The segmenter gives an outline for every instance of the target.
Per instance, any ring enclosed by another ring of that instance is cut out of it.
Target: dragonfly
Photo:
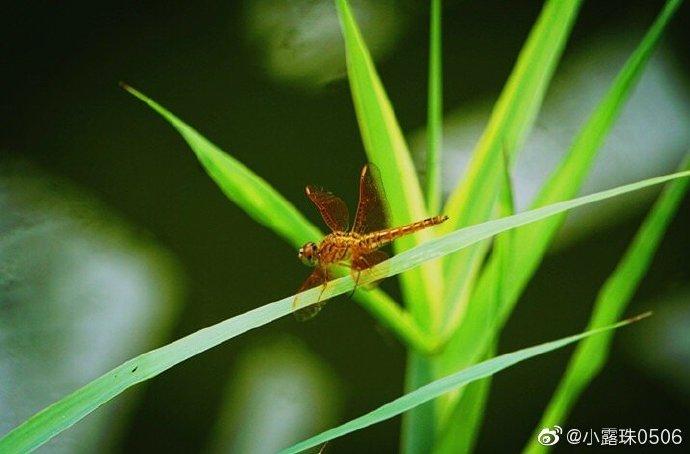
[[[331,232],[324,237],[320,243],[308,242],[299,249],[298,257],[304,264],[316,268],[299,289],[298,294],[310,288],[322,287],[317,303],[300,308],[299,295],[294,298],[295,317],[301,321],[308,320],[316,315],[326,303],[320,300],[331,276],[331,269],[335,266],[348,266],[355,285],[352,294],[356,290],[362,274],[390,257],[381,248],[399,238],[429,227],[443,223],[449,218],[444,215],[435,216],[405,225],[391,228],[387,226],[388,206],[378,167],[371,163],[366,163],[361,170],[359,182],[359,198],[354,222],[350,228],[348,207],[342,199],[325,190],[312,186],[307,186],[305,190],[307,197],[314,203],[326,225],[330,228]],[[368,284],[371,288],[376,283],[372,282]]]

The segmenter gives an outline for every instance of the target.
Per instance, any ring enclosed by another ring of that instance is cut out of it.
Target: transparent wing
[[[317,267],[298,290],[298,294],[313,287],[323,286],[318,302],[300,309],[299,295],[296,296],[293,302],[293,308],[298,309],[294,312],[295,318],[299,321],[305,321],[314,317],[326,303],[320,301],[321,296],[328,280],[328,275],[325,269]]]
[[[324,221],[332,231],[347,231],[349,227],[349,214],[347,206],[342,199],[322,189],[311,186],[306,186],[306,192],[307,196],[315,205],[319,211]]]
[[[378,168],[373,163],[368,163],[362,169],[360,177],[359,200],[353,228],[353,232],[362,234],[384,229],[387,227],[388,207],[384,189]]]

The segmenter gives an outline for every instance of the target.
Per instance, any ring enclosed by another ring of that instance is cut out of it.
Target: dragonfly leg
[[[355,282],[355,285],[349,297],[351,297],[359,286],[360,279],[362,274],[368,272],[370,268],[386,260],[388,256],[384,251],[376,250],[369,253],[360,255],[353,257],[351,265],[351,273],[352,277]],[[377,285],[378,281],[372,281],[366,283],[364,288],[368,290],[372,289]]]
[[[356,276],[353,269],[352,276],[353,274],[353,279],[355,282],[355,284],[352,290],[348,296],[349,299],[353,299],[352,298],[358,286],[360,277],[361,275],[361,271],[357,269]]]

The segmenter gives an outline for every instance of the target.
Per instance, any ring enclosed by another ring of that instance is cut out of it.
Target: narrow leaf
[[[595,303],[588,329],[604,326],[617,319],[624,311],[647,271],[666,230],[688,189],[690,179],[681,179],[669,183],[649,213],[613,274],[608,279],[602,288]],[[599,337],[590,339],[580,344],[574,353],[561,381],[537,427],[541,428],[564,423],[571,409],[581,394],[603,367],[609,350],[612,337],[611,332]],[[524,452],[531,453],[547,452],[547,447],[536,442],[537,438],[535,433]],[[687,156],[681,168],[690,170],[690,156]]]
[[[492,379],[488,377],[481,380],[468,384],[465,388],[457,403],[452,409],[452,413],[446,420],[441,422],[441,426],[433,450],[433,454],[461,454],[474,452],[474,448],[484,419],[485,409],[488,400]],[[495,356],[495,346],[487,353],[487,359]]]
[[[391,224],[397,226],[427,218],[426,208],[416,171],[400,127],[347,0],[336,0],[346,51],[347,67],[352,96],[365,150],[370,161],[374,162],[381,170],[391,210]],[[437,262],[430,262],[416,270],[401,276],[401,286],[404,300],[417,325],[432,335],[438,328],[442,311],[443,279],[441,265]],[[424,408],[410,415],[414,420],[405,420],[403,430],[403,440],[405,444],[420,445],[420,450],[424,450],[424,444],[429,442],[434,423],[431,419],[432,410]],[[405,384],[407,390],[414,389],[427,382],[433,376],[431,366],[427,358],[415,352],[409,352]],[[428,229],[396,241],[394,246],[398,252],[407,250],[411,247],[433,237],[434,233]],[[403,448],[408,454],[421,451]]]
[[[680,4],[681,0],[668,1],[654,23],[615,79],[611,87],[573,143],[567,156],[542,189],[533,203],[534,207],[541,206],[574,197],[579,191],[605,138],[611,129],[640,77],[667,24]],[[518,295],[534,273],[557,231],[565,219],[564,215],[545,222],[516,231],[516,245],[530,245],[518,252],[512,269],[516,270],[513,280],[513,288],[508,291],[512,294],[511,302],[515,301]]]
[[[426,130],[427,138],[426,171],[426,192],[427,208],[430,213],[437,213],[441,206],[442,184],[441,180],[443,109],[442,62],[441,17],[441,0],[430,0],[430,33],[429,56],[428,93],[427,126]]]
[[[400,452],[407,454],[426,453],[432,450],[437,422],[436,409],[432,403],[426,403],[415,408],[403,416],[400,440]],[[433,363],[429,356],[423,355],[416,352],[408,352],[405,374],[405,391],[410,392],[434,380],[436,376]]]
[[[563,50],[580,6],[580,0],[549,0],[545,4],[519,56],[516,64],[495,106],[488,124],[476,147],[463,178],[448,200],[444,212],[451,217],[445,228],[450,230],[482,222],[490,218],[494,208],[501,177],[500,167],[501,153],[505,150],[510,157],[520,148],[532,126]],[[444,263],[447,290],[445,308],[447,314],[457,310],[457,306],[468,300],[467,293],[471,292],[471,271],[484,256],[482,248],[476,247],[447,258]]]
[[[616,324],[560,339],[510,353],[501,355],[435,381],[384,405],[371,412],[295,445],[282,451],[281,454],[290,454],[297,453],[352,432],[359,430],[401,414],[421,404],[474,381],[493,375],[502,370],[533,357],[561,348],[585,338],[627,325],[649,315],[648,313],[635,318],[623,321]]]
[[[450,400],[453,405],[448,405],[449,398],[439,403],[439,408],[441,413],[439,434],[434,447],[434,454],[440,454],[444,453],[453,454],[468,453],[472,452],[481,427],[491,385],[491,379],[486,379],[467,386],[457,400]],[[506,280],[510,277],[509,266],[513,258],[513,245],[514,229],[498,235],[494,238],[492,255],[496,258],[498,264],[496,268],[501,273],[497,276],[493,301],[486,302],[491,306],[487,320],[487,329],[492,325],[505,297]],[[500,217],[514,215],[514,193],[510,169],[510,162],[508,154],[504,152],[501,164],[502,170],[502,185],[499,198],[498,209]],[[497,342],[495,339],[484,359],[495,356]]]
[[[426,200],[428,212],[434,214],[440,211],[442,199],[442,154],[443,110],[442,62],[442,45],[441,30],[442,4],[441,0],[432,0],[430,11],[430,28],[428,94],[427,129],[426,186]],[[429,404],[425,407],[420,407],[414,412],[408,412],[404,421],[401,439],[401,446],[406,453],[425,452],[433,437],[433,429],[436,425],[433,405]],[[433,363],[426,358],[409,358],[408,363],[406,390],[417,389],[420,385],[430,382],[433,378]],[[442,312],[442,308],[436,308],[437,315]],[[435,271],[440,272],[442,267],[437,266]],[[419,373],[420,368],[424,369],[426,373]],[[415,366],[409,365],[414,361],[418,364]]]
[[[97,408],[133,385],[153,377],[181,362],[252,329],[262,326],[291,312],[295,294],[198,331],[163,347],[141,355],[126,362],[38,413],[0,439],[0,452],[24,452],[33,450],[78,421]],[[432,259],[438,258],[518,226],[538,221],[570,209],[675,179],[690,177],[690,170],[665,176],[653,178],[564,202],[559,203],[459,230],[404,252],[374,267],[359,283],[364,284],[401,273]],[[349,275],[329,282],[321,297],[325,299],[351,291],[355,284]],[[304,306],[316,303],[321,293],[321,288],[314,288],[301,293],[300,299]]]
[[[122,84],[124,89],[145,103],[164,118],[181,134],[210,176],[227,196],[257,222],[271,229],[296,248],[308,241],[317,241],[324,235],[312,224],[289,202],[268,183],[237,160],[223,151],[177,117],[154,101],[132,87]]]
[[[268,227],[292,245],[298,247],[308,241],[318,241],[324,235],[312,224],[289,202],[264,180],[231,156],[221,150],[177,117],[154,101],[135,89],[123,84],[123,88],[148,105],[172,125],[185,139],[208,173],[229,199],[235,203],[259,223]],[[353,298],[383,324],[390,329],[404,342],[417,351],[428,352],[432,346],[428,335],[420,331],[418,325],[385,293],[379,289],[367,292],[357,292]]]
[[[499,320],[487,330],[488,307],[484,302],[492,300],[496,279],[501,273],[497,273],[494,261],[490,260],[483,274],[480,278],[464,319],[443,354],[440,370],[448,372],[468,365],[478,360],[500,330],[518,300],[521,293],[543,257],[549,244],[565,217],[560,215],[550,220],[514,231],[514,245],[523,247],[515,252],[508,273],[510,278],[506,281],[504,306],[500,309]],[[679,5],[680,1],[670,0],[666,5],[637,48],[625,64],[609,90],[575,139],[568,156],[543,189],[535,202],[536,206],[544,205],[569,198],[578,192],[582,179],[586,174],[592,159],[607,134],[645,66],[666,25]]]
[[[427,218],[427,212],[414,165],[402,132],[351,10],[346,0],[337,0],[337,6],[346,47],[347,67],[353,100],[367,157],[380,168],[390,207],[391,224],[396,226]],[[439,314],[438,298],[434,297],[442,292],[440,265],[432,263],[402,277],[403,294],[411,312],[419,324],[426,329],[431,329],[434,324],[434,314]],[[396,251],[403,251],[432,237],[434,232],[427,229],[396,241]]]

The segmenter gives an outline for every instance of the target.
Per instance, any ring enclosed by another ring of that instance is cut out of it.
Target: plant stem
[[[402,308],[384,292],[370,293],[364,297],[361,291],[355,294],[355,298],[359,304],[363,307],[381,323],[397,335],[402,342],[420,354],[429,355],[436,351],[438,343],[434,338],[422,331],[409,312]]]
[[[430,26],[429,60],[428,89],[427,132],[426,182],[427,210],[433,215],[440,209],[442,188],[441,183],[441,158],[442,136],[442,59],[441,52],[442,48],[441,39],[441,0],[431,0]]]

